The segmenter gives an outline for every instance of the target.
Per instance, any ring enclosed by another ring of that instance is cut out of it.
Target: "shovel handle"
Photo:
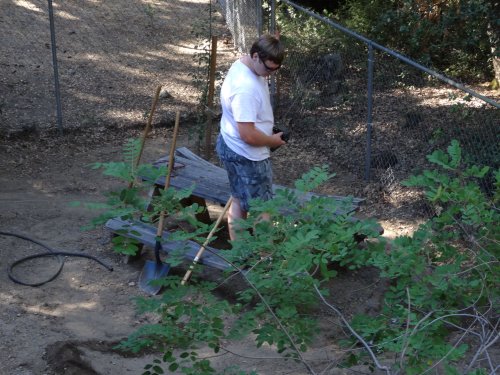
[[[175,161],[174,159],[176,143],[178,133],[179,125],[180,112],[178,110],[176,113],[175,125],[174,128],[172,144],[170,150],[169,157],[168,170],[164,187],[165,187],[165,191],[170,185],[171,173],[173,169]]]
[[[233,197],[230,197],[225,206],[222,213],[217,220],[214,226],[208,235],[202,246],[201,246],[194,259],[193,262],[181,281],[181,285],[185,285],[189,279],[194,269],[194,267],[198,262],[204,252],[207,245],[209,241],[212,237],[220,224],[225,214],[229,208],[232,202]]]

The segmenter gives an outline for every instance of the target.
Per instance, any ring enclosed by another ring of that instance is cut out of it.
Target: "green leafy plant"
[[[434,207],[436,216],[424,224],[411,236],[402,236],[395,239],[388,253],[381,244],[374,245],[371,263],[381,270],[381,275],[393,281],[385,296],[385,304],[379,317],[357,316],[352,324],[366,338],[372,341],[377,350],[398,353],[397,367],[409,374],[415,374],[444,365],[448,374],[457,373],[456,362],[461,359],[469,348],[470,338],[475,337],[480,348],[485,348],[492,344],[498,322],[495,313],[498,301],[499,264],[498,255],[500,233],[498,227],[500,215],[493,201],[483,194],[476,181],[487,173],[489,168],[463,164],[462,151],[457,141],[452,141],[446,152],[438,150],[427,157],[438,169],[425,171],[420,175],[409,178],[406,182],[407,186],[424,188],[426,197]],[[469,371],[477,364],[477,354],[468,365]],[[457,339],[451,340],[452,334],[456,335]]]
[[[147,204],[146,198],[140,195],[141,191],[145,190],[145,183],[149,189],[153,184],[146,181],[154,181],[161,176],[165,174],[166,168],[153,168],[153,166],[148,164],[143,164],[135,165],[140,152],[140,139],[130,139],[123,145],[123,160],[118,162],[94,163],[90,168],[102,170],[103,175],[115,178],[124,184],[124,188],[104,194],[107,198],[105,202],[97,203],[86,203],[76,202],[76,204],[80,204],[89,209],[99,209],[105,211],[91,221],[91,227],[95,227],[103,224],[109,219],[115,217],[121,217],[127,219],[132,218],[136,218],[141,215]],[[147,177],[148,180],[140,181],[142,176]]]
[[[474,82],[494,79],[494,74],[492,60],[499,55],[495,47],[498,42],[498,3],[485,0],[465,0],[443,1],[417,0],[350,0],[350,1],[322,3],[331,10],[323,10],[323,15],[380,44],[402,52],[418,62],[454,77]],[[304,56],[338,50],[347,51],[353,47],[353,40],[290,6],[284,3],[278,7],[277,21],[284,37],[291,49]]]
[[[147,16],[149,19],[150,25],[152,26],[153,24],[156,11],[154,6],[150,4],[148,4],[144,6],[144,12]]]
[[[215,373],[208,360],[199,357],[197,343],[204,342],[217,354],[222,344],[221,339],[225,336],[223,316],[232,313],[233,309],[228,302],[217,300],[210,291],[215,287],[210,283],[201,283],[194,287],[188,287],[180,286],[178,277],[169,277],[164,280],[164,285],[169,287],[168,292],[162,294],[159,299],[151,299],[137,298],[137,305],[140,312],[157,312],[161,317],[161,323],[144,325],[119,346],[124,349],[136,352],[145,347],[154,348],[164,353],[161,360],[156,360],[151,364],[146,366],[144,374],[162,374],[164,365],[169,371],[181,370],[184,374],[211,374]]]
[[[338,15],[348,27],[367,36],[377,42],[392,48],[399,50],[420,62],[452,76],[473,81],[492,78],[491,54],[493,45],[491,41],[492,34],[488,29],[498,24],[498,17],[493,16],[496,12],[496,5],[492,2],[481,0],[457,1],[443,1],[439,2],[406,0],[401,1],[389,0],[355,0],[344,3]]]
[[[366,262],[366,252],[360,249],[355,239],[356,234],[378,238],[378,228],[373,221],[357,221],[352,218],[350,202],[341,202],[328,197],[309,197],[308,193],[333,176],[329,174],[326,167],[318,167],[303,176],[295,185],[296,190],[285,189],[278,191],[275,199],[265,202],[258,200],[252,201],[250,219],[239,221],[240,237],[232,243],[232,251],[226,251],[224,257],[234,267],[227,275],[226,282],[233,277],[236,270],[250,286],[236,294],[237,302],[233,304],[213,298],[212,294],[216,286],[200,281],[188,287],[180,286],[180,279],[172,275],[163,282],[167,290],[157,301],[138,299],[140,310],[158,313],[161,323],[141,328],[122,344],[123,348],[138,350],[148,347],[154,347],[168,354],[163,365],[187,374],[211,374],[215,371],[206,360],[195,355],[200,344],[206,345],[216,353],[225,350],[223,342],[254,335],[256,346],[271,345],[286,358],[302,361],[306,365],[301,353],[306,350],[313,340],[311,333],[317,329],[317,320],[310,314],[317,302],[319,293],[328,295],[323,285],[336,276],[336,271],[329,266],[333,263],[339,263],[355,269]],[[264,213],[271,215],[271,221],[258,221],[259,216]],[[229,327],[220,316],[226,316],[233,322]],[[148,367],[147,371],[161,364],[155,363]]]
[[[90,166],[94,169],[100,169],[105,176],[116,178],[124,187],[105,193],[105,202],[75,202],[74,205],[81,205],[89,209],[102,211],[99,215],[92,219],[90,225],[86,229],[104,225],[109,220],[117,217],[124,220],[139,221],[156,225],[159,215],[162,211],[168,212],[169,216],[178,222],[185,221],[192,225],[192,232],[186,233],[181,231],[172,235],[171,240],[183,241],[190,239],[196,239],[207,230],[207,225],[196,220],[195,216],[203,210],[196,204],[186,207],[180,202],[192,194],[192,189],[180,190],[172,188],[159,191],[155,188],[155,182],[166,175],[166,167],[149,164],[137,164],[141,145],[140,139],[129,139],[123,147],[123,160],[116,162],[95,163]],[[127,228],[117,232],[117,236],[112,239],[115,252],[127,255],[136,255],[140,245],[138,241],[124,235],[130,232],[134,232],[133,228]],[[151,191],[157,191],[157,195],[151,198]]]
[[[253,336],[256,347],[266,345],[273,348],[284,358],[300,362],[311,373],[316,373],[302,355],[316,339],[311,333],[318,331],[316,308],[320,302],[337,313],[352,335],[346,344],[361,344],[365,351],[352,351],[342,365],[350,367],[359,364],[396,373],[418,374],[436,369],[453,375],[464,369],[457,364],[470,354],[466,372],[480,374],[488,370],[478,362],[498,338],[498,277],[499,273],[498,248],[500,215],[497,208],[498,193],[490,200],[477,185],[477,180],[489,172],[489,167],[467,164],[458,141],[453,141],[446,151],[436,150],[427,159],[437,167],[407,179],[405,184],[411,188],[422,188],[436,215],[410,236],[401,236],[388,243],[379,236],[378,227],[374,221],[353,219],[349,203],[309,194],[332,177],[326,166],[314,168],[295,183],[295,189],[277,190],[275,199],[268,201],[252,200],[249,219],[238,221],[239,237],[222,256],[232,267],[218,284],[201,280],[196,268],[190,285],[182,285],[180,276],[169,276],[159,282],[166,290],[157,298],[136,298],[139,313],[154,313],[158,322],[140,327],[119,347],[136,352],[146,348],[156,350],[160,355],[144,368],[144,375],[178,372],[199,375],[219,373],[209,359],[199,354],[202,348],[211,350],[216,355],[229,351],[228,342]],[[381,277],[390,280],[380,313],[374,316],[356,315],[350,324],[336,307],[326,302],[328,282],[338,275],[333,263],[348,269],[370,266],[379,268]],[[201,240],[209,228],[193,219],[199,207],[180,208],[179,199],[189,193],[168,190],[154,199],[150,210],[136,213],[152,222],[159,211],[167,209],[182,220],[191,220],[195,228],[194,233],[175,232],[172,238]],[[216,297],[215,291],[238,275],[249,286],[238,290],[232,300]],[[107,163],[98,165],[107,173],[129,179],[135,175]],[[245,374],[235,365],[222,373]],[[367,238],[367,246],[360,247],[356,240],[359,235]],[[500,187],[500,171],[496,170],[495,187]],[[269,221],[259,220],[265,214],[271,216]],[[133,160],[133,149],[125,159]],[[131,196],[126,204],[136,201]],[[384,366],[377,360],[384,358]]]

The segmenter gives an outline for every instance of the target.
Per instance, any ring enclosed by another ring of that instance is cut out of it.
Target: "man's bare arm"
[[[265,134],[255,127],[255,124],[252,122],[238,122],[238,128],[240,135],[241,139],[246,143],[252,146],[259,147],[263,146],[274,147],[278,147],[287,143],[281,139],[282,132],[271,135],[270,136]]]

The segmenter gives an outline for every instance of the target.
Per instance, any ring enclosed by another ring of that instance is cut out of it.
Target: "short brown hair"
[[[258,40],[254,42],[250,50],[250,54],[252,57],[254,53],[258,53],[260,59],[265,60],[263,61],[269,60],[277,64],[281,65],[282,62],[285,56],[285,52],[284,45],[274,36],[270,34],[263,34]]]

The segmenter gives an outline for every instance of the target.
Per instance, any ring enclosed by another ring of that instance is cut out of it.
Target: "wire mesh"
[[[262,0],[218,0],[221,11],[231,32],[236,49],[240,52],[248,52],[252,44],[260,34],[262,29],[262,19],[263,15],[262,10]]]
[[[204,48],[211,35],[222,35],[226,30],[221,15],[213,12],[211,1],[159,2],[146,0],[87,2],[70,1],[53,1],[56,47],[62,103],[63,124],[65,129],[82,127],[143,124],[150,108],[153,95],[157,86],[163,84],[162,103],[157,110],[155,123],[172,123],[177,109],[184,115],[199,103],[200,92],[197,82],[206,79],[206,64],[201,61]],[[0,116],[2,133],[9,134],[23,130],[45,130],[56,126],[56,109],[51,51],[51,40],[47,2],[19,1],[0,1],[0,40],[3,50],[0,56]]]
[[[438,149],[445,149],[454,138],[462,145],[465,162],[500,168],[500,142],[498,104],[493,100],[485,101],[457,88],[410,64],[383,50],[373,48],[373,78],[369,78],[369,41],[333,27],[320,17],[314,17],[286,0],[277,9],[277,24],[288,50],[286,61],[277,78],[276,120],[290,126],[295,145],[313,155],[311,159],[325,162],[333,166],[337,174],[355,174],[356,186],[364,186],[363,190],[356,190],[366,196],[373,192],[384,195],[385,203],[398,207],[405,205],[414,205],[414,214],[427,216],[434,212],[400,183],[410,176],[432,167],[425,156]],[[489,195],[493,192],[493,172],[478,182]]]
[[[276,123],[292,131],[293,145],[309,152],[311,160],[332,165],[337,173],[351,174],[359,188],[352,193],[365,196],[373,190],[385,193],[391,204],[399,205],[408,195],[402,193],[401,181],[413,173],[429,167],[426,156],[436,149],[446,147],[452,139],[458,139],[463,147],[465,160],[499,168],[498,103],[483,101],[379,49],[373,49],[373,80],[369,80],[367,42],[304,11],[290,1],[283,1],[274,9],[275,2],[256,0],[219,0],[217,9],[209,0],[169,3],[133,0],[129,1],[84,2],[68,1],[54,3],[56,33],[64,127],[108,126],[116,124],[144,124],[155,88],[161,83],[165,89],[156,115],[157,123],[172,123],[175,112],[190,113],[200,102],[200,85],[206,85],[207,42],[212,35],[225,35],[226,29],[222,17],[231,31],[236,48],[245,53],[258,35],[276,26],[287,48],[287,59],[276,77],[274,98]],[[47,3],[21,1],[0,3],[0,39],[3,49],[0,59],[0,116],[2,133],[56,127],[56,112]],[[481,183],[486,192],[493,191],[493,176],[491,172]],[[219,63],[219,83],[228,66]],[[192,45],[193,34],[198,42]]]
[[[49,115],[51,106],[42,105],[49,92],[54,87],[52,79],[50,59],[51,59],[49,26],[48,9],[31,3],[26,3],[25,7],[15,6],[13,2],[0,2],[0,43],[2,47],[2,54],[0,54],[0,77],[2,83],[0,87],[0,114],[2,121],[2,127],[8,127],[10,122],[16,122],[22,130],[29,130],[33,125],[31,118],[33,113],[42,118],[46,119]],[[40,28],[39,38],[35,39],[31,33],[32,27],[36,23]]]

